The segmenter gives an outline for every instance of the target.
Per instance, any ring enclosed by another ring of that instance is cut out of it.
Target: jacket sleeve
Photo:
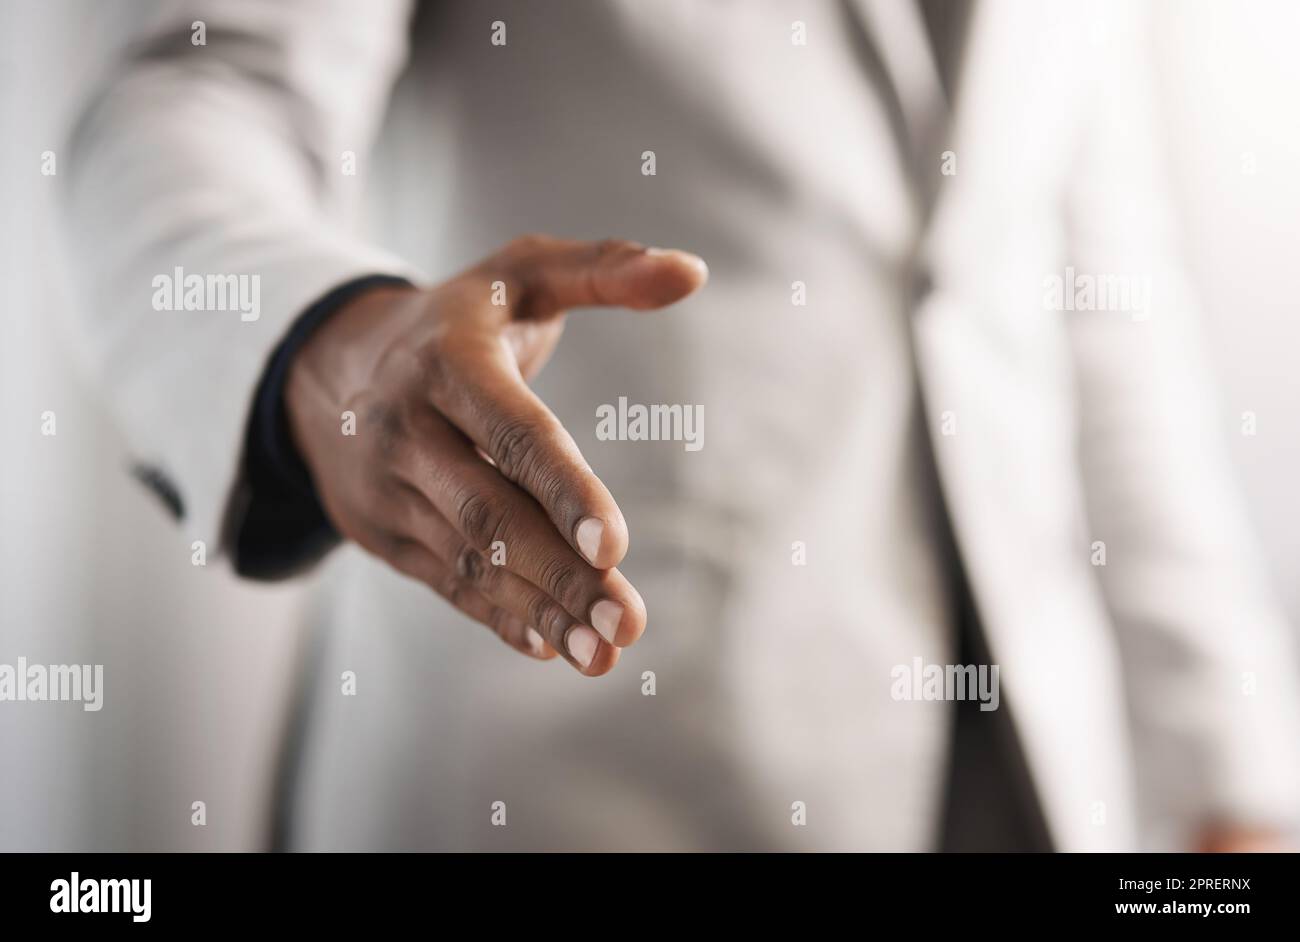
[[[393,82],[405,59],[410,5],[402,0],[379,0],[360,7],[342,0],[191,0],[167,5],[85,106],[72,131],[64,163],[63,219],[83,296],[79,314],[99,383],[138,463],[138,472],[182,519],[188,536],[228,552],[238,541],[250,499],[243,454],[253,395],[274,351],[298,316],[337,285],[373,274],[415,277],[406,264],[351,234],[347,218],[363,174],[349,175],[353,163],[364,166]],[[200,290],[188,304],[184,294],[195,281],[227,285],[224,294]]]
[[[1157,846],[1186,846],[1195,828],[1218,822],[1275,829],[1294,828],[1300,811],[1300,698],[1297,694],[1294,637],[1270,588],[1234,482],[1226,442],[1239,426],[1220,411],[1192,296],[1173,259],[1175,227],[1163,194],[1165,173],[1153,139],[1160,122],[1150,79],[1144,24],[1128,19],[1103,24],[1099,33],[1095,111],[1082,131],[1081,161],[1070,176],[1068,260],[1079,273],[1150,280],[1150,303],[1127,311],[1076,311],[1068,315],[1079,398],[1079,439],[1092,539],[1106,543],[1106,562],[1096,569],[1119,634],[1133,723],[1143,820],[1153,823],[1150,838]]]

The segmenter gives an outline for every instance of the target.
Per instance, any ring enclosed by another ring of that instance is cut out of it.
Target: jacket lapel
[[[955,87],[969,0],[950,0],[942,8],[921,6],[931,0],[845,0],[852,22],[861,33],[863,65],[874,78],[883,81],[922,225],[929,216],[937,195],[942,144],[948,128],[950,91]]]

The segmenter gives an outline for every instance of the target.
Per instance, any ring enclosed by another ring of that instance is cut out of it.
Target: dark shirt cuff
[[[412,286],[406,279],[389,275],[370,275],[346,282],[329,291],[299,316],[271,356],[256,391],[245,443],[244,476],[247,488],[247,507],[231,545],[235,569],[240,575],[262,579],[280,579],[301,570],[328,552],[340,539],[325,514],[306,467],[291,438],[282,394],[291,360],[315,330],[346,303],[362,293],[375,287]]]

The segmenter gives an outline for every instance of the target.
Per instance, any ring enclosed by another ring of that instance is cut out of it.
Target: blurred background
[[[273,769],[302,644],[303,588],[240,584],[217,564],[195,568],[189,546],[154,499],[130,479],[124,447],[79,368],[78,340],[69,315],[70,282],[57,240],[53,178],[41,175],[42,152],[60,151],[75,106],[154,4],[81,0],[6,0],[0,7],[0,268],[5,288],[0,337],[0,662],[105,664],[106,710],[87,714],[79,704],[0,704],[0,850],[250,850],[265,847]],[[1300,5],[1289,0],[1157,0],[1152,9],[1162,25],[1149,59],[1163,96],[1167,166],[1184,220],[1184,251],[1207,311],[1228,428],[1224,429],[1256,527],[1294,626],[1300,619],[1300,501],[1293,490],[1300,477],[1300,322],[1296,278],[1300,248],[1300,70]],[[194,801],[206,802],[207,826],[190,825]],[[56,412],[57,436],[41,435],[41,414]],[[1241,435],[1243,412],[1256,413],[1258,434]]]

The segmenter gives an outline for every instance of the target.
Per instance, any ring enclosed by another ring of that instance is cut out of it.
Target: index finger
[[[496,344],[473,357],[474,369],[462,361],[454,387],[435,391],[434,404],[494,462],[501,474],[524,489],[539,503],[559,532],[584,559],[597,569],[608,569],[620,563],[628,548],[628,528],[616,501],[585,460],[574,440],[557,418],[526,383],[505,344]]]

